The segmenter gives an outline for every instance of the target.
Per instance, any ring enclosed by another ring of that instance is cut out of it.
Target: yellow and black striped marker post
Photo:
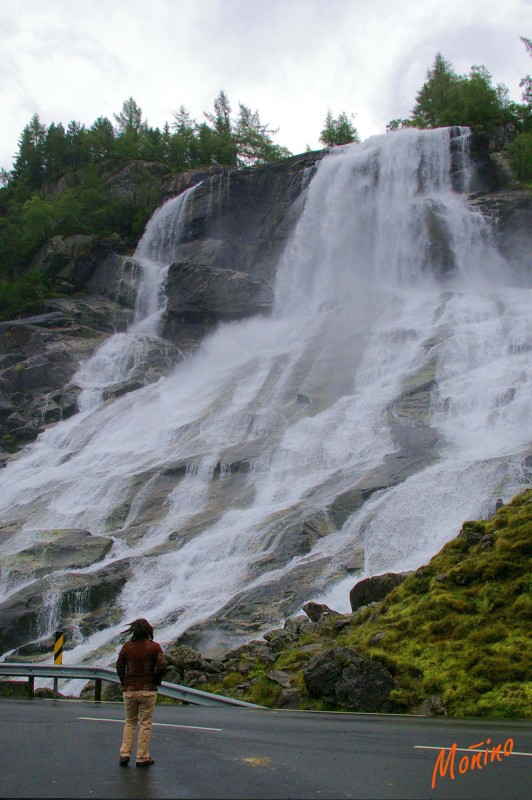
[[[62,665],[62,661],[64,642],[64,633],[61,631],[57,631],[55,634],[54,649],[54,664]]]
[[[61,631],[56,631],[54,639],[54,665],[61,665],[62,663],[63,652],[64,642],[64,633]],[[54,678],[53,687],[53,696],[56,697],[58,696],[58,678]]]

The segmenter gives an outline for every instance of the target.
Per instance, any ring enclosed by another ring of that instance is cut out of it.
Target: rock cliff
[[[166,288],[168,299],[162,335],[185,353],[195,348],[207,331],[220,322],[268,312],[272,302],[275,265],[303,203],[303,193],[323,152],[315,152],[293,157],[272,165],[239,170],[215,167],[174,175],[162,165],[139,162],[127,165],[119,173],[107,176],[107,188],[112,197],[130,199],[149,183],[155,204],[198,184],[176,259],[170,268]],[[46,426],[75,413],[78,388],[69,384],[78,367],[111,332],[125,329],[132,318],[141,267],[130,255],[122,253],[120,237],[75,236],[56,236],[48,241],[37,255],[33,264],[64,289],[65,297],[47,302],[37,316],[0,323],[0,460],[32,441]],[[532,192],[511,187],[511,177],[499,154],[490,152],[490,142],[478,137],[472,142],[477,169],[470,203],[492,221],[494,238],[503,256],[511,253],[514,269],[529,277],[531,270]],[[446,261],[445,248],[435,231],[434,249],[442,252],[442,262]],[[163,373],[152,373],[152,379]]]
[[[130,200],[147,183],[159,203],[199,183],[176,261],[170,268],[167,284],[168,300],[162,335],[184,353],[195,348],[205,333],[220,321],[228,321],[269,311],[272,299],[272,281],[277,258],[300,209],[296,203],[322,153],[304,154],[269,166],[237,170],[220,167],[195,170],[175,176],[163,165],[136,162],[107,177],[107,188],[112,197]],[[47,426],[76,412],[79,387],[70,383],[79,366],[112,332],[125,330],[131,319],[141,272],[139,264],[131,256],[120,252],[123,243],[118,236],[102,238],[93,235],[55,236],[46,243],[35,258],[34,267],[41,270],[65,292],[65,296],[45,303],[37,316],[0,323],[0,463],[36,437]],[[173,358],[167,356],[161,365],[134,377],[126,387],[117,387],[114,397],[158,378],[175,363],[177,348]]]
[[[269,166],[239,170],[217,169],[175,177],[151,165],[134,164],[109,180],[109,191],[128,197],[145,177],[160,201],[197,184],[179,245],[166,282],[167,301],[161,340],[151,343],[148,356],[125,382],[108,387],[104,400],[109,402],[165,375],[178,360],[190,353],[217,323],[269,312],[272,302],[276,262],[304,205],[305,190],[322,153],[308,153]],[[80,364],[114,331],[123,331],[131,320],[140,277],[140,265],[131,254],[122,252],[120,240],[77,236],[52,238],[37,256],[36,266],[63,284],[66,296],[50,301],[34,317],[0,323],[0,459],[6,460],[51,425],[76,413],[80,388],[73,380]],[[303,553],[340,526],[357,507],[379,490],[395,485],[435,459],[436,435],[425,421],[435,367],[427,361],[422,370],[408,378],[398,399],[386,410],[394,447],[382,464],[358,483],[355,476],[319,514],[286,514],[277,524],[283,535],[276,538],[268,557],[268,569],[285,564],[294,553]],[[322,566],[319,558],[302,564],[289,575],[260,580],[267,571],[259,558],[252,568],[257,582],[251,601],[248,591],[231,599],[209,622],[196,624],[183,638],[183,644],[197,646],[220,631],[237,640],[248,638],[279,615],[292,613],[308,596],[309,588]],[[518,269],[530,271],[532,193],[509,188],[507,174],[482,151],[472,204],[494,220],[493,234],[501,252],[519,252]],[[59,586],[65,624],[89,634],[113,622],[110,606],[125,583],[131,566],[126,560],[92,573],[70,573]],[[186,531],[171,534],[156,552],[167,553],[221,516],[227,496],[236,497],[242,507],[247,501],[244,476],[260,438],[235,451],[229,444],[213,471],[213,491],[205,510],[190,522]],[[0,620],[5,620],[2,650],[20,645],[39,631],[39,612],[51,585],[40,566],[27,570],[33,582],[23,587],[0,608]],[[191,465],[178,461],[161,472],[138,471],[131,496],[124,496],[109,527],[115,530],[128,516],[135,488],[149,484],[151,494],[138,506],[135,524],[126,532],[130,542],[159,519],[160,507]],[[433,243],[444,272],[449,256],[435,226]],[[294,395],[293,419],[312,401],[304,395]],[[356,565],[344,564],[347,573],[361,569],[363,554],[357,553]],[[78,619],[80,596],[85,604],[82,622]],[[12,524],[1,531],[8,538],[17,526]],[[26,553],[33,565],[35,553]],[[216,491],[224,476],[224,489]],[[93,563],[101,556],[94,551]]]

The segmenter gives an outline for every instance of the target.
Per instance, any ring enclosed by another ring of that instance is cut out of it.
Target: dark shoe
[[[137,767],[146,767],[155,764],[155,760],[153,758],[149,758],[141,761],[137,761],[136,764]]]
[[[120,757],[119,761],[119,765],[122,766],[128,766],[130,759],[130,757]]]

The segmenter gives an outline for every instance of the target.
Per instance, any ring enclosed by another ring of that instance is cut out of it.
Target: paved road
[[[529,800],[532,771],[532,726],[522,722],[456,721],[412,717],[273,711],[191,706],[157,706],[151,752],[157,763],[148,769],[118,767],[118,747],[121,740],[123,712],[121,704],[52,700],[1,700],[0,705],[0,798],[359,798],[380,800],[418,798],[484,800]],[[471,745],[489,740],[488,748],[513,740],[514,755],[491,761],[491,753],[477,757],[481,767],[459,772],[459,760],[468,756],[463,766],[471,763]],[[441,748],[454,746],[464,749],[456,752],[454,781],[447,775],[437,778],[435,789],[430,788],[434,766]]]

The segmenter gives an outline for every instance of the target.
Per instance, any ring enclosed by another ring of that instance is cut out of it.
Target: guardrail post
[[[64,641],[64,633],[61,631],[56,631],[54,639],[54,665],[62,665],[62,660]],[[53,695],[56,699],[58,696],[58,678],[54,678],[53,685]]]
[[[33,699],[34,695],[34,676],[29,674],[28,678],[27,691],[28,697],[29,699]]]
[[[96,678],[95,681],[95,689],[94,700],[97,701],[101,701],[102,687],[102,679],[100,678]]]

